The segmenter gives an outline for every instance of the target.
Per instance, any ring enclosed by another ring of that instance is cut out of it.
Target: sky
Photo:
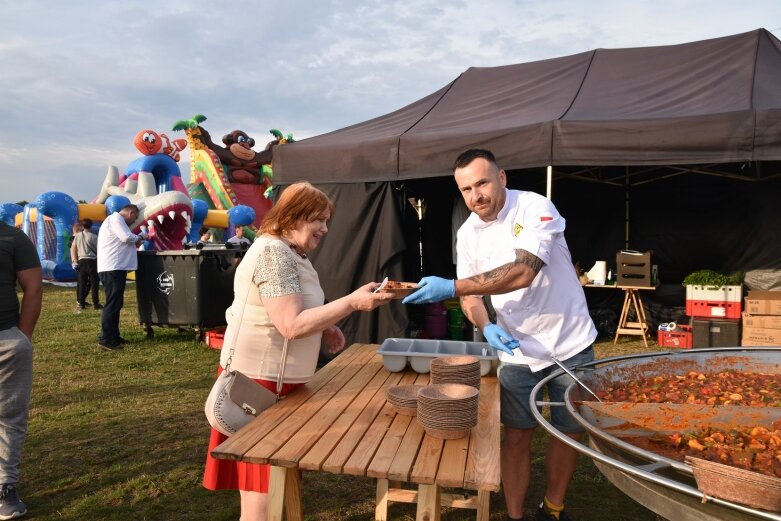
[[[122,171],[140,155],[132,144],[137,131],[148,128],[181,139],[185,134],[170,130],[175,122],[202,113],[208,118],[202,125],[216,138],[238,128],[255,137],[257,151],[273,138],[268,130],[275,128],[299,140],[355,124],[398,109],[441,88],[471,66],[490,67],[565,56],[597,48],[619,48],[677,44],[766,28],[781,38],[781,3],[777,0],[485,0],[479,1],[431,0],[316,0],[223,2],[215,0],[169,0],[161,3],[130,0],[0,1],[0,202],[34,201],[41,193],[61,190],[77,200],[91,200],[98,194],[109,164]],[[185,151],[179,164],[186,182],[189,178],[189,156]]]

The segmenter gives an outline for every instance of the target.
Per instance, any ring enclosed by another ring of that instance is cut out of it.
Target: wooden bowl
[[[458,429],[454,430],[442,429],[436,429],[424,427],[424,429],[427,435],[439,439],[449,440],[452,439],[458,439],[466,437],[470,434],[471,429]]]
[[[386,287],[380,290],[379,293],[386,293],[391,294],[393,299],[401,299],[412,293],[418,289],[418,285],[416,283],[406,282],[388,281]]]
[[[479,366],[480,360],[478,357],[470,355],[456,355],[452,356],[442,356],[434,358],[431,362],[432,369],[455,370],[462,368],[467,369]]]
[[[386,399],[393,405],[406,406],[410,406],[417,403],[418,392],[426,386],[421,385],[397,385],[386,388]]]
[[[417,407],[405,407],[401,406],[391,403],[391,406],[397,414],[407,416],[411,416],[413,417],[417,415]]]
[[[686,456],[685,460],[692,468],[698,489],[704,494],[753,507],[774,512],[781,512],[781,478],[767,475],[699,458]]]
[[[474,399],[479,395],[479,390],[472,386],[461,384],[445,383],[447,384],[436,384],[427,386],[419,391],[419,397],[433,401],[461,401]]]

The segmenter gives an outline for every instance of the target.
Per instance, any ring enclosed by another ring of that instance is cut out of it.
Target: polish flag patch
[[[552,221],[553,219],[553,217],[551,216],[541,216],[540,219],[541,222]]]

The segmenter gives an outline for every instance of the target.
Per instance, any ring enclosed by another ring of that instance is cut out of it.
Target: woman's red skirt
[[[246,463],[232,460],[216,459],[211,456],[212,450],[229,438],[217,430],[211,429],[203,481],[203,486],[210,490],[239,490],[268,493],[270,469],[269,465]],[[280,395],[285,395],[304,384],[283,384]],[[260,384],[272,391],[276,392],[276,383],[265,380],[255,380]],[[217,372],[218,377],[222,370],[221,366]]]

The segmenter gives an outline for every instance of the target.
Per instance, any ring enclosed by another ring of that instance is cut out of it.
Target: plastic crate
[[[741,320],[714,318],[693,318],[691,322],[692,328],[692,347],[697,348],[728,347],[737,347],[741,339]]]
[[[217,349],[221,349],[223,345],[224,337],[224,329],[219,330],[206,331],[205,335],[205,342],[210,348]]]
[[[657,342],[660,347],[668,347],[682,349],[687,349],[692,348],[692,335],[691,326],[681,325],[672,331],[658,331],[657,338]]]
[[[714,318],[724,318],[737,319],[741,318],[741,313],[742,309],[741,302],[693,300],[690,300],[686,299],[686,315],[693,317]]]
[[[686,299],[698,301],[715,301],[738,302],[742,302],[742,286],[738,285],[727,286],[723,286],[713,289],[706,286],[690,285],[686,285]]]

